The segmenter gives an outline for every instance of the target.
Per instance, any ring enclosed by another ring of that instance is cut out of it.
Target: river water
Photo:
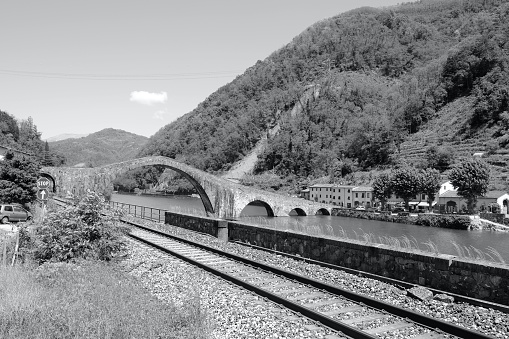
[[[421,226],[342,217],[332,216],[295,216],[268,218],[264,208],[257,206],[247,206],[238,221],[283,230],[291,230],[316,235],[326,235],[352,239],[365,242],[390,244],[394,246],[417,248],[447,254],[457,255],[461,252],[463,257],[484,255],[488,260],[490,255],[494,260],[499,262],[498,255],[509,265],[509,232],[479,231],[471,231],[433,228]],[[135,195],[113,194],[111,200],[113,201],[196,215],[206,215],[201,199],[185,196],[157,196]]]

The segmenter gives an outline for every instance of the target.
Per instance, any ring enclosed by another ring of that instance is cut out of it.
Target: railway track
[[[429,338],[492,338],[481,333],[438,320],[364,296],[340,289],[334,286],[261,263],[181,238],[163,233],[132,222],[128,222],[133,228],[130,237],[190,263],[288,308],[352,338],[391,338],[401,333],[411,333],[412,338],[424,339]]]
[[[262,263],[251,260],[201,244],[161,232],[127,220],[122,220],[133,227],[129,237],[199,267],[209,272],[303,315],[351,338],[376,338],[409,337],[421,339],[432,338],[492,338],[490,336],[416,313],[375,299],[348,291]],[[337,338],[344,337],[339,333]]]

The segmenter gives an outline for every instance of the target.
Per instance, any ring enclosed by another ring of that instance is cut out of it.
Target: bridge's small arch
[[[289,212],[290,217],[291,216],[305,216],[307,215],[305,211],[303,209],[299,208],[295,208],[293,209]]]
[[[261,210],[265,209],[266,215],[266,216],[270,217],[274,217],[275,215],[273,210],[269,204],[263,201],[259,200],[254,200],[246,205],[243,209],[240,214],[241,218],[243,216],[260,216],[262,215]]]
[[[330,216],[330,212],[325,208],[321,208],[316,211],[315,215],[323,215]]]
[[[52,192],[55,193],[56,193],[56,183],[55,178],[51,175],[47,173],[43,172],[40,172],[40,177],[43,177],[49,179],[52,183]]]

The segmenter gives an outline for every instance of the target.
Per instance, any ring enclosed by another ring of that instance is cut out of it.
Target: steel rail
[[[162,246],[151,242],[150,241],[132,234],[128,234],[129,237],[155,248],[161,251],[172,255],[193,265],[201,268],[213,274],[266,298],[279,304],[280,304],[293,311],[301,314],[313,320],[317,321],[334,330],[339,331],[353,338],[364,339],[375,339],[377,337],[364,332],[352,326],[338,322],[327,316],[300,305],[254,285],[205,264]]]
[[[255,249],[291,258],[295,260],[317,265],[324,267],[347,272],[355,275],[381,281],[389,284],[407,289],[414,287],[419,287],[420,285],[415,284],[370,273],[328,263],[294,255],[254,245],[239,241],[230,241],[230,242]],[[504,305],[470,297],[453,293],[432,288],[426,287],[429,290],[436,294],[443,294],[454,297],[455,301],[467,303],[471,305],[494,309],[509,314],[509,306]]]
[[[384,310],[393,315],[410,320],[419,325],[432,329],[438,329],[449,334],[462,338],[468,339],[472,338],[487,339],[494,338],[485,334],[429,317],[425,315],[377,300],[367,296],[360,295],[320,281],[293,273],[273,266],[255,261],[226,252],[170,234],[150,228],[128,220],[120,219],[126,223],[135,226],[147,231],[188,244],[233,260],[241,262],[290,279],[309,285],[366,305],[379,310]]]

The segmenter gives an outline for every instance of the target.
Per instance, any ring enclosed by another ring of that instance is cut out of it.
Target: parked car
[[[31,220],[33,217],[32,213],[24,209],[22,206],[14,204],[0,204],[0,221],[3,225],[9,222],[27,221]]]
[[[359,210],[365,210],[365,207],[363,206],[358,206],[354,209]]]

